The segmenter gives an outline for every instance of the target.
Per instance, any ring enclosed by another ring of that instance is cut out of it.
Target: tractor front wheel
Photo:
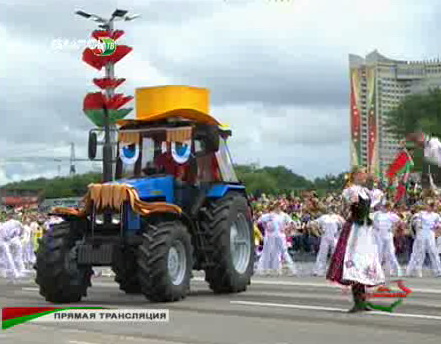
[[[81,221],[67,221],[55,225],[45,234],[40,242],[37,253],[37,258],[35,267],[36,271],[36,282],[40,288],[40,294],[48,301],[54,303],[66,303],[79,302],[83,296],[87,296],[87,288],[91,286],[91,278],[93,271],[91,266],[83,265],[78,265],[76,258],[77,254],[77,241],[81,239],[82,226],[88,223]]]
[[[143,241],[138,250],[138,276],[142,292],[150,301],[157,302],[168,302],[177,301],[186,297],[190,287],[191,272],[193,265],[193,250],[190,236],[185,225],[181,221],[169,220],[163,221],[159,220],[154,223],[147,225],[142,235]]]
[[[112,265],[112,269],[115,274],[115,282],[119,283],[120,290],[124,291],[127,294],[141,294],[141,289],[137,272],[138,270],[136,256],[136,248],[128,246],[122,247],[116,247],[115,252],[114,260]]]
[[[216,293],[235,293],[245,291],[250,283],[254,267],[254,245],[253,230],[251,214],[246,198],[242,195],[238,193],[230,192],[224,197],[220,199],[212,201],[208,204],[205,212],[205,216],[201,224],[204,233],[207,239],[208,246],[205,250],[210,255],[211,264],[205,268],[206,278],[210,288]]]

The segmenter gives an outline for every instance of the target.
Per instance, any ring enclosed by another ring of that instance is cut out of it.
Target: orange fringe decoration
[[[52,210],[53,214],[66,215],[70,215],[80,217],[85,217],[92,212],[92,203],[95,206],[97,213],[101,213],[106,209],[120,211],[124,202],[129,202],[133,211],[141,215],[146,216],[155,213],[173,213],[182,214],[182,209],[178,206],[162,202],[144,202],[140,200],[136,189],[130,186],[122,184],[90,184],[88,192],[84,198],[85,206],[84,208],[79,210],[71,208],[57,207]]]

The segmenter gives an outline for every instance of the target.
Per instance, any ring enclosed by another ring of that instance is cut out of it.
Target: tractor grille
[[[95,246],[90,244],[79,245],[78,249],[77,258],[78,264],[106,265],[110,265],[112,263],[113,251],[114,245],[110,244],[100,244],[99,246]]]

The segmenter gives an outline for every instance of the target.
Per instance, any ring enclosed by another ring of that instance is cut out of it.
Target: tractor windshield
[[[154,128],[150,129],[137,131],[123,131],[120,137],[119,159],[117,161],[117,169],[116,178],[134,178],[157,175],[173,175],[177,177],[185,178],[186,170],[192,155],[192,140],[175,141],[172,136],[173,132],[176,137],[176,130],[165,128]],[[182,140],[182,136],[176,138]]]
[[[155,142],[152,138],[144,135],[141,139],[143,144],[122,145],[119,150],[119,158],[117,162],[117,179],[122,178],[130,178],[137,177],[142,175],[142,170],[150,167],[153,165],[155,154]]]
[[[238,179],[234,169],[233,162],[225,139],[221,138],[220,140],[219,149],[216,153],[216,158],[222,178],[223,182],[234,182],[234,183],[238,182]]]
[[[204,136],[198,137],[192,137],[191,127],[175,128],[162,127],[160,128],[142,129],[138,131],[128,130],[122,133],[120,141],[119,157],[117,167],[117,179],[124,178],[131,178],[150,177],[160,175],[168,175],[173,176],[180,182],[191,184],[199,182],[238,182],[228,148],[225,139],[221,138],[218,147]]]

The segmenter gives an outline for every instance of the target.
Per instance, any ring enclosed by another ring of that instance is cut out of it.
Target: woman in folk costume
[[[264,228],[264,241],[262,253],[257,268],[257,274],[264,274],[271,271],[277,272],[280,274],[282,270],[282,264],[281,257],[285,260],[292,274],[297,274],[297,270],[293,261],[287,250],[286,237],[285,231],[288,225],[292,223],[292,219],[281,211],[280,205],[276,203],[269,208],[270,212],[261,216],[258,221]]]
[[[343,193],[343,197],[348,207],[349,212],[347,220],[344,225],[341,233],[327,273],[327,279],[342,285],[351,286],[354,302],[354,306],[348,311],[352,313],[370,310],[365,304],[366,298],[366,287],[371,287],[383,284],[385,283],[385,277],[380,263],[372,220],[370,219],[371,203],[368,189],[364,186],[368,176],[365,169],[360,167],[355,167],[352,172],[348,181],[349,182]]]

